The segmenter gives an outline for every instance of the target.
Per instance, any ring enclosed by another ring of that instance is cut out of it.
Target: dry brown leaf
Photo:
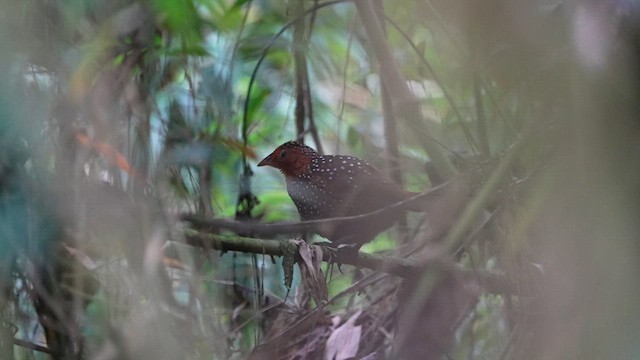
[[[325,360],[345,360],[355,357],[359,349],[362,330],[361,326],[356,326],[355,323],[361,313],[361,309],[355,313],[343,324],[334,330],[328,339],[325,348]]]
[[[320,266],[322,261],[322,251],[320,247],[314,245],[310,245],[300,239],[295,242],[298,246],[298,251],[302,261],[299,265],[300,267],[303,283],[310,292],[312,297],[318,306],[319,305],[328,298],[328,294],[325,278]]]
[[[304,264],[309,271],[309,275],[311,276],[314,281],[317,281],[317,277],[316,270],[314,264],[312,251],[310,246],[305,242],[301,240],[297,240],[298,245],[299,249],[299,254],[304,263]]]

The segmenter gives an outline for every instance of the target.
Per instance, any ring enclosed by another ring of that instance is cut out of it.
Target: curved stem
[[[254,69],[250,78],[243,109],[243,114],[242,129],[243,133],[246,133],[248,128],[248,116],[249,104],[251,93],[257,74],[269,51],[275,42],[281,35],[298,21],[298,17],[286,23],[277,33],[273,35],[263,50]],[[341,3],[350,2],[353,0],[333,0],[319,4],[318,4],[305,11],[299,16],[307,16],[322,8]]]

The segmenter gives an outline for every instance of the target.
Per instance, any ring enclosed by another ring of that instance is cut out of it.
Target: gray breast
[[[331,213],[335,205],[331,199],[326,194],[325,190],[319,185],[305,179],[297,179],[287,179],[287,189],[290,196],[297,208],[302,220],[309,220],[325,218],[329,218],[336,215]]]

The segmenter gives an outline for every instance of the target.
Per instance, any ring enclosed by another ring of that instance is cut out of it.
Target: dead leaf
[[[325,348],[325,360],[344,360],[352,358],[356,356],[359,349],[362,327],[354,325],[361,313],[361,309],[354,314],[343,324],[332,332],[327,341]]]
[[[306,289],[310,291],[311,295],[315,302],[319,305],[328,298],[328,290],[327,290],[325,278],[320,266],[322,261],[322,251],[320,247],[314,245],[310,245],[300,239],[295,241],[298,246],[298,252],[302,261],[299,265],[300,267],[303,283]]]

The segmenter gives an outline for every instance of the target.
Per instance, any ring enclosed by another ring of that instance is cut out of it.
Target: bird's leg
[[[328,254],[328,258],[327,263],[331,266],[337,264],[338,269],[342,275],[344,273],[341,267],[342,264],[336,261],[339,257],[339,253],[343,258],[345,255],[345,251],[349,251],[353,246],[342,244],[338,244],[336,247],[334,243],[323,246],[323,250]],[[353,253],[346,253],[346,256],[353,256]]]
[[[347,242],[348,243],[342,243],[337,246],[336,251],[336,255],[338,255],[343,258],[353,259],[357,259],[358,255],[358,252],[361,246],[360,244],[351,243]]]
[[[348,244],[340,244],[335,248],[333,256],[337,258],[348,259],[353,259],[354,262],[358,256],[358,252],[361,245],[356,244],[352,244],[346,243]],[[341,273],[344,274],[341,268],[341,263],[338,263],[338,268]]]
[[[325,245],[323,251],[325,251],[327,255],[328,253],[328,258],[327,262],[330,267],[337,263],[338,267],[338,271],[339,270],[341,274],[344,274],[341,268],[341,264],[335,261],[336,257],[337,259],[338,248],[330,245]]]
[[[328,263],[331,264],[335,262],[336,261],[333,260],[337,258],[337,254],[338,248],[332,245],[334,244],[330,243],[327,243],[325,244],[321,244],[325,246],[323,246],[323,252],[327,252],[325,253],[328,254]]]

